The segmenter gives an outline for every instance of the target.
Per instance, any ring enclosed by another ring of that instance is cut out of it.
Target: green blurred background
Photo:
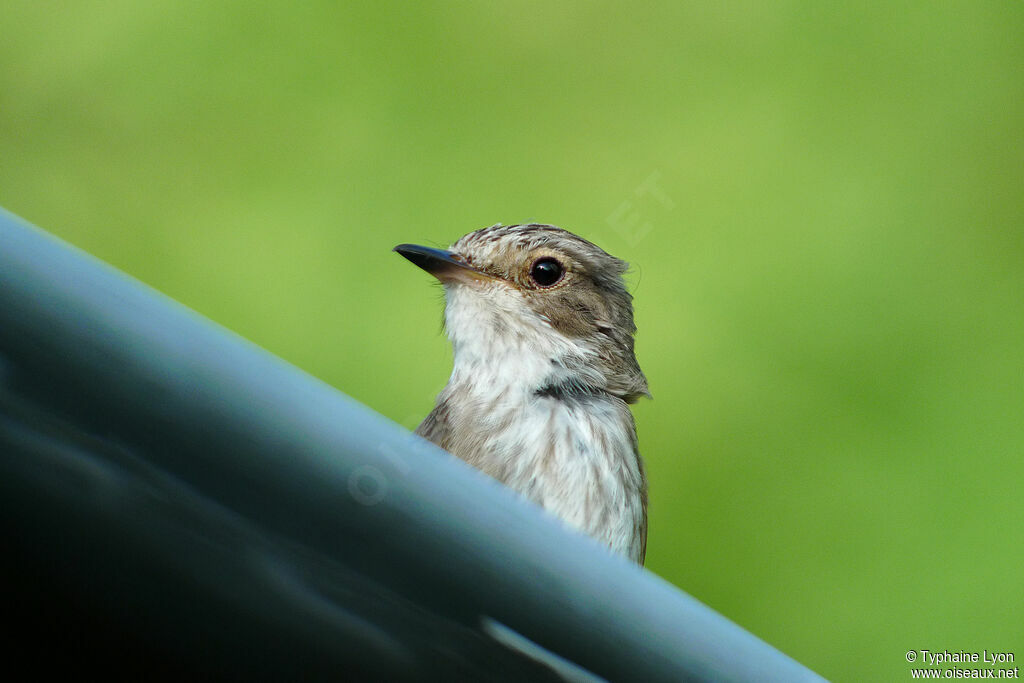
[[[1015,2],[904,3],[714,2],[637,6],[603,3],[372,3],[122,2],[5,3],[0,12],[0,204],[209,316],[410,428],[427,413],[450,368],[450,350],[440,330],[441,292],[427,276],[388,250],[399,241],[446,245],[467,231],[498,222],[546,221],[574,230],[634,264],[638,354],[655,398],[634,407],[651,482],[649,568],[827,677],[849,681],[909,679],[908,649],[1024,651],[1024,38],[1024,6]]]

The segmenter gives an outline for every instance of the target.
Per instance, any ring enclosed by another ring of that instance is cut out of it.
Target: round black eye
[[[564,271],[562,264],[555,259],[547,257],[539,259],[533,264],[530,271],[530,275],[533,281],[538,285],[542,287],[549,287],[555,284],[562,278]]]

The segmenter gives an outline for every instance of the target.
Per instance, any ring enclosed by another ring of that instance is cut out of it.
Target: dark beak
[[[460,260],[449,251],[411,244],[401,244],[392,249],[416,265],[430,273],[442,282],[461,281],[465,282],[492,279],[489,275],[477,270]]]

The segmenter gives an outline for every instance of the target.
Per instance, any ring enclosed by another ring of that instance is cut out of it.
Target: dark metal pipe
[[[4,617],[17,633],[21,656],[43,672],[63,657],[106,677],[343,678],[542,680],[568,675],[619,680],[810,681],[820,677],[660,579],[572,533],[498,484],[346,396],[86,254],[0,211],[0,501],[8,594],[15,596]]]

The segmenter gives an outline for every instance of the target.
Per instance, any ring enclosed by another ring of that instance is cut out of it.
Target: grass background
[[[122,1],[63,4],[6,2],[0,11],[0,204],[128,272],[411,428],[427,413],[450,368],[450,352],[439,330],[441,299],[427,276],[388,251],[399,241],[441,245],[484,225],[536,220],[566,226],[634,264],[638,354],[656,399],[635,406],[652,487],[649,568],[829,678],[852,681],[909,679],[908,649],[1024,652],[1024,6],[1017,2],[819,3],[815,2],[597,3],[262,3]]]

